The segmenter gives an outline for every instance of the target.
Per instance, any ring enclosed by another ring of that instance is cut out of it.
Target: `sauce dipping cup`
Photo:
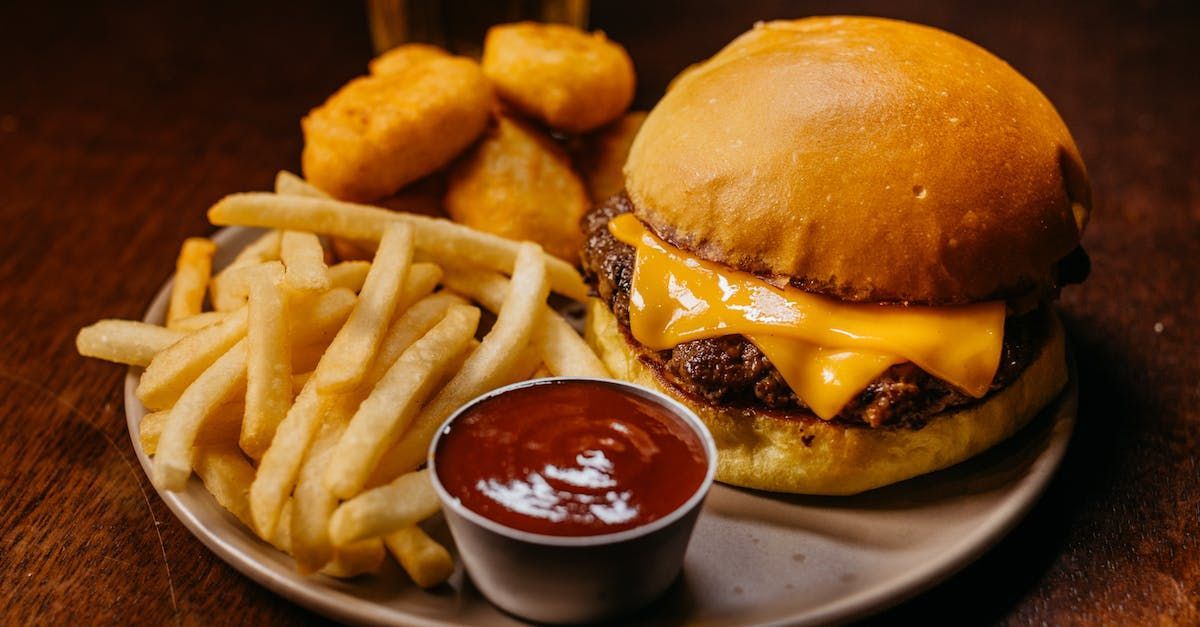
[[[715,475],[717,459],[716,445],[706,427],[692,411],[665,395],[628,383],[604,379],[557,377],[522,382],[493,390],[467,403],[446,420],[431,443],[428,462],[430,475],[465,569],[478,589],[496,606],[513,615],[545,623],[579,623],[617,617],[643,607],[662,594],[680,572],[691,533]],[[669,513],[639,526],[600,535],[553,535],[533,533],[502,524],[468,508],[448,490],[439,476],[436,457],[441,443],[461,416],[499,396],[537,386],[555,385],[568,381],[602,386],[651,404],[695,433],[703,449],[706,465],[702,481],[684,502]]]

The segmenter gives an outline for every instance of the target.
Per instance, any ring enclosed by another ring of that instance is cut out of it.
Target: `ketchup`
[[[704,444],[693,428],[664,407],[614,386],[588,381],[554,381],[511,390],[472,407],[448,425],[433,455],[437,476],[447,492],[472,511],[508,527],[534,533],[559,536],[586,536],[612,533],[640,526],[664,517],[685,503],[701,485],[708,470]]]

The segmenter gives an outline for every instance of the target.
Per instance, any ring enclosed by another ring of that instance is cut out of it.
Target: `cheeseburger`
[[[818,494],[852,494],[956,464],[1009,437],[1058,396],[1068,379],[1063,333],[1051,305],[1062,286],[1085,278],[1089,261],[1078,244],[1091,207],[1089,183],[1076,145],[1054,107],[1036,87],[1000,59],[968,41],[937,29],[884,19],[837,17],[763,23],[680,76],[646,119],[624,166],[625,190],[585,216],[584,269],[597,297],[589,307],[588,338],[616,376],[664,391],[693,408],[711,428],[720,449],[719,480],[765,490]]]

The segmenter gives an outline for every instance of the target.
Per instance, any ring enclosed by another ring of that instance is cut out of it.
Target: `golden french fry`
[[[381,342],[376,357],[358,389],[351,393],[341,395],[331,412],[350,419],[366,396],[376,385],[405,350],[441,321],[448,307],[455,305],[468,305],[467,301],[456,295],[445,292],[441,292],[426,297],[415,304],[393,322]],[[464,351],[456,358],[449,370],[454,373],[459,370],[466,355]],[[416,277],[410,272],[409,285]],[[434,387],[439,387],[445,382],[441,379]],[[413,271],[423,264],[414,264]],[[478,344],[473,338],[471,344]]]
[[[222,405],[203,421],[193,446],[199,447],[214,445],[231,445],[236,447],[245,405],[234,402]],[[158,442],[169,418],[170,410],[146,413],[139,424],[139,441],[144,453],[152,456],[156,453]]]
[[[384,544],[414,582],[424,590],[445,582],[454,571],[454,561],[446,549],[427,535],[420,527],[413,525],[388,534],[383,537]]]
[[[288,287],[297,291],[315,292],[329,289],[331,283],[328,274],[328,269],[324,260],[324,252],[319,239],[314,233],[288,230],[283,232],[281,243],[281,259],[286,269],[285,280]]]
[[[145,406],[155,410],[173,406],[188,386],[232,347],[245,336],[247,325],[247,311],[244,307],[230,313],[224,320],[189,335],[157,354],[147,366],[140,379],[136,394]]]
[[[541,314],[540,324],[535,328],[532,344],[537,350],[550,373],[557,376],[573,376],[603,378],[611,378],[610,373],[596,354],[562,316],[545,305]],[[448,288],[472,298],[494,313],[500,311],[508,290],[508,279],[498,273],[484,269],[447,265],[443,281]]]
[[[214,277],[210,283],[210,299],[216,311],[231,311],[243,305],[246,297],[246,286],[230,283],[231,271],[248,266],[279,259],[281,236],[280,231],[268,231],[240,251],[232,263]]]
[[[333,556],[333,548],[328,535],[329,520],[338,504],[338,500],[324,484],[322,478],[331,460],[332,451],[345,429],[345,424],[338,421],[327,421],[313,443],[301,468],[293,496],[291,527],[292,553],[295,558],[298,571],[302,574],[309,574],[318,570],[330,562]]]
[[[344,261],[328,267],[328,276],[331,287],[341,287],[349,289],[357,293],[362,287],[371,266],[370,262],[364,261]]]
[[[335,288],[319,295],[304,296],[293,293],[289,294],[288,304],[290,327],[293,331],[291,340],[294,347],[327,347],[350,314],[358,299],[351,290],[343,288]],[[296,369],[301,371],[312,369],[315,365],[315,360],[311,367]]]
[[[292,545],[291,530],[294,502],[289,497],[280,510],[277,523],[272,534],[264,536],[256,529],[251,516],[249,521],[244,521],[247,526],[261,538],[267,541],[279,550],[292,555]],[[247,509],[249,514],[249,488],[255,477],[251,475],[250,480],[246,485],[247,495]]]
[[[154,461],[154,478],[156,485],[173,490],[182,489],[191,471],[192,447],[198,432],[206,419],[217,407],[234,394],[244,389],[247,363],[246,339],[242,339],[191,382],[172,408],[161,437]],[[349,314],[354,298],[348,290],[334,290],[323,295],[297,324],[291,339],[299,343],[312,342],[314,337],[328,334],[330,328],[338,326]]]
[[[434,290],[441,279],[443,273],[440,267],[432,263],[413,263],[410,267],[392,316],[403,314],[414,303],[428,295]]]
[[[125,320],[106,319],[97,322],[80,330],[76,338],[76,348],[80,355],[135,366],[147,366],[160,353],[186,336],[183,332],[145,323]]]
[[[247,497],[247,490],[255,474],[254,469],[235,444],[197,447],[195,465],[196,472],[203,482],[205,487],[218,503],[249,527],[250,519]]]
[[[413,225],[416,247],[437,260],[462,263],[467,262],[507,273],[513,272],[519,243],[445,220],[328,199],[277,195],[268,193],[242,193],[226,196],[209,210],[208,216],[212,224],[254,226],[302,230],[351,239],[379,240],[386,226],[394,222],[403,222]],[[552,288],[555,292],[582,302],[586,301],[589,290],[574,266],[547,254],[546,265]]]
[[[421,470],[403,475],[387,485],[366,491],[340,505],[330,519],[329,530],[330,537],[335,546],[341,547],[360,540],[380,536],[416,524],[437,512],[441,508],[428,474],[428,470]]]
[[[250,514],[248,491],[256,472],[243,454],[234,445],[200,446],[196,454],[196,472],[216,501],[253,531],[253,526]],[[334,577],[347,578],[378,570],[383,557],[383,548],[380,539],[376,538],[348,545],[334,554],[336,558],[320,571]],[[292,554],[291,522],[293,503],[290,499],[281,510],[277,534],[264,539],[283,552]]]
[[[311,370],[304,372],[298,373],[291,375],[291,386],[293,395],[298,394],[311,377],[313,373]]]
[[[404,431],[438,382],[442,380],[447,369],[473,338],[480,316],[478,308],[456,304],[448,309],[443,320],[402,353],[358,408],[334,450],[325,473],[325,483],[338,498],[349,499],[359,493],[379,459]]]
[[[318,343],[294,346],[292,355],[293,371],[310,373],[314,370],[320,358],[324,353],[328,346],[328,342],[316,342]]]
[[[257,274],[251,278],[248,305],[246,398],[245,403],[245,416],[241,426],[240,446],[251,458],[258,459],[268,446],[276,428],[286,414],[293,400],[291,373],[292,364],[290,332],[288,317],[288,289],[284,284],[285,272],[281,262],[268,262],[261,265]]]
[[[179,254],[166,317],[167,326],[171,327],[178,320],[201,313],[205,294],[208,288],[212,266],[212,258],[216,250],[216,244],[206,238],[189,238],[184,241]]]
[[[178,320],[172,327],[172,329],[188,333],[195,332],[221,321],[227,316],[225,312],[210,311],[204,312]]]
[[[213,296],[214,307],[219,313],[233,311],[245,305],[249,291],[250,278],[257,272],[257,268],[267,262],[246,263],[229,267],[213,280],[220,279],[219,296]],[[218,299],[221,299],[218,307]]]
[[[318,393],[315,374],[306,384],[278,428],[258,467],[258,472],[250,488],[250,503],[254,527],[262,537],[271,537],[275,531],[281,510],[295,486],[300,467],[307,452],[321,425],[321,419],[335,399],[332,395]]]
[[[226,269],[256,264],[268,261],[279,260],[282,232],[277,230],[271,230],[264,233],[241,250]]]
[[[396,224],[389,227],[381,241],[380,247],[354,310],[346,324],[336,336],[319,365],[314,377],[317,386],[323,393],[350,392],[360,383],[377,349],[379,341],[394,313],[411,263],[413,250],[412,228],[404,224]]]
[[[424,335],[444,318],[446,310],[453,305],[468,305],[467,301],[456,295],[444,292],[440,292],[425,297],[414,304],[393,321],[381,342],[375,360],[363,382],[363,387],[369,389],[373,388],[405,350]]]
[[[284,170],[282,170],[277,173],[275,181],[275,193],[283,195],[305,196],[322,198],[326,198],[329,196],[310,184],[299,176]]]
[[[247,311],[244,306],[229,313],[220,321],[182,338],[167,349],[156,352],[155,358],[148,363],[139,383],[137,395],[148,408],[155,410],[172,406],[189,383],[246,333]],[[413,264],[411,275],[412,282],[405,282],[405,288],[396,301],[401,304],[415,301],[434,288],[441,275],[440,269],[430,264]],[[321,301],[326,307],[337,310],[348,300],[354,301],[353,293],[344,289],[333,289],[328,292],[306,298],[292,298],[292,310],[305,311],[312,302]],[[238,270],[248,276],[258,270],[256,266],[244,266]],[[314,312],[314,319],[323,317]],[[312,367],[300,364],[304,370]],[[105,325],[111,329],[119,325]],[[312,337],[313,342],[322,338]]]
[[[554,376],[552,372],[548,369],[544,363],[542,363],[536,368],[530,378],[534,379],[543,378]]]
[[[254,469],[235,445],[200,447],[196,456],[196,471],[216,501],[253,531],[253,526],[250,514],[248,492],[255,475]],[[386,554],[381,539],[372,538],[348,545],[335,551],[333,560],[321,568],[321,573],[334,577],[347,578],[378,571]],[[276,528],[277,533],[265,539],[279,550],[290,554],[292,550],[291,523],[293,501],[288,499],[280,513],[280,521]]]
[[[326,575],[338,578],[349,578],[379,571],[386,556],[384,545],[380,538],[369,538],[335,549],[333,559],[320,572]]]
[[[197,447],[195,469],[207,489],[217,502],[251,530],[254,531],[249,508],[248,490],[255,476],[255,469],[235,444],[207,447]],[[290,527],[284,526],[281,533],[264,539],[281,551],[291,554]],[[292,503],[289,501],[281,513],[281,520],[290,521]]]
[[[191,474],[193,461],[193,444],[204,421],[218,406],[229,400],[238,389],[245,384],[246,342],[242,339],[235,343],[229,350],[206,369],[187,387],[172,408],[159,442],[153,462],[153,482],[161,489],[176,491],[184,489],[188,478]]]
[[[547,275],[544,255],[536,244],[526,242],[521,244],[508,295],[494,325],[481,344],[467,359],[462,368],[415,418],[411,427],[381,460],[369,484],[374,485],[417,467],[424,461],[427,448],[436,430],[453,411],[472,398],[495,387],[508,376],[509,371],[520,361],[539,321],[548,291]],[[523,374],[527,375],[536,365],[536,359]]]

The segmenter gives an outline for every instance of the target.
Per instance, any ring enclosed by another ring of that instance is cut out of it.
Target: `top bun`
[[[1077,246],[1092,203],[1083,161],[1064,123],[1043,93],[1003,61],[964,39],[933,28],[893,20],[851,17],[827,17],[760,23],[711,58],[681,75],[646,119],[625,165],[626,187],[638,216],[663,238],[706,259],[849,301],[951,304],[1020,296],[1054,288],[1054,264]]]

